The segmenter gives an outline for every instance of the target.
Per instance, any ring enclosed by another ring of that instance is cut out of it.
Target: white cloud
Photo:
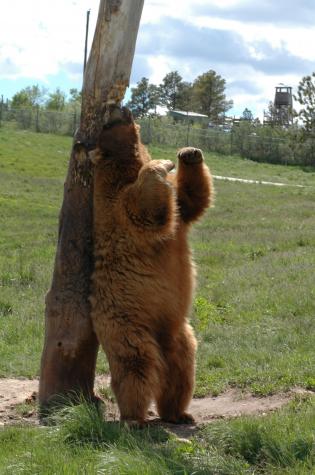
[[[55,0],[52,4],[41,0],[32,0],[32,2],[22,2],[18,0],[10,0],[6,7],[6,14],[0,16],[0,62],[9,57],[11,62],[17,66],[17,70],[7,72],[4,76],[8,78],[27,77],[44,80],[48,75],[57,74],[62,63],[71,61],[73,62],[82,61],[85,31],[85,19],[86,11],[92,2],[88,0],[67,1],[61,0]],[[97,0],[91,0],[95,7],[94,22],[96,17]]]
[[[268,101],[273,99],[274,87],[281,81],[296,87],[302,75],[311,73],[312,63],[315,59],[315,50],[313,46],[313,31],[309,23],[302,21],[310,8],[315,16],[315,5],[309,8],[310,2],[302,1],[306,14],[299,14],[299,22],[294,23],[294,14],[285,22],[275,24],[268,20],[278,6],[270,0],[261,0],[259,6],[267,21],[255,17],[255,10],[250,0],[145,0],[140,35],[138,39],[138,54],[134,62],[132,81],[137,82],[145,74],[152,82],[159,83],[168,71],[177,69],[185,80],[192,80],[199,74],[213,68],[227,80],[227,96],[233,99],[237,110],[249,107],[261,114],[263,106],[267,107]],[[40,0],[29,2],[18,0],[5,0],[5,14],[0,15],[0,74],[2,79],[24,78],[30,84],[39,80],[48,84],[52,88],[63,84],[49,84],[49,77],[64,71],[71,79],[78,79],[81,75],[80,66],[83,60],[86,11],[91,8],[90,37],[91,42],[98,11],[99,0],[55,0],[51,2]],[[214,36],[213,31],[224,31],[227,44],[220,44],[221,35]],[[194,31],[194,38],[187,37],[184,22]],[[175,28],[176,23],[184,34],[179,35]],[[279,9],[285,5],[284,0],[280,0]],[[209,44],[210,40],[220,42],[217,44]],[[159,43],[168,47],[158,49]]]
[[[205,7],[209,2],[209,0],[145,0],[143,12],[142,17],[142,23],[159,23],[162,17],[177,18],[185,19],[194,17],[194,10],[196,6]]]

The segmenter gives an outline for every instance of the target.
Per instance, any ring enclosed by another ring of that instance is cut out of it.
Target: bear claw
[[[195,423],[195,419],[194,418],[191,414],[185,412],[180,415],[176,417],[167,418],[163,418],[164,421],[167,422],[177,424],[193,424]]]
[[[189,164],[202,163],[203,159],[202,151],[199,149],[191,147],[187,147],[180,150],[179,151],[177,156],[181,161],[182,159],[184,163]]]
[[[121,419],[121,422],[124,427],[131,429],[142,429],[148,426],[150,422],[145,419],[141,420],[133,419],[123,419],[125,418]]]
[[[116,125],[125,124],[127,125],[132,123],[133,121],[133,117],[131,112],[128,108],[124,107],[120,107],[116,105],[108,105],[105,114],[105,123],[104,127],[106,128],[110,128]]]

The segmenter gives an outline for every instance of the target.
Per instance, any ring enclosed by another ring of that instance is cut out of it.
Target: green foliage
[[[233,101],[227,101],[224,93],[225,89],[225,80],[214,71],[209,71],[196,79],[193,84],[184,81],[177,71],[172,71],[165,76],[159,87],[149,84],[148,78],[143,78],[132,91],[131,99],[127,105],[133,112],[135,116],[140,118],[146,116],[151,111],[155,109],[157,105],[164,105],[170,110],[193,110],[207,115],[214,120],[218,120],[219,116],[232,107]]]
[[[287,129],[273,125],[267,125],[261,126],[244,119],[240,124],[235,125],[232,129],[230,140],[230,150],[227,146],[228,153],[234,153],[246,158],[260,162],[267,162],[277,164],[314,166],[315,162],[315,141],[310,138],[305,140],[301,129],[297,126],[293,126]],[[225,149],[221,148],[218,151],[223,154]]]
[[[131,110],[135,118],[140,118],[146,116],[151,110],[156,108],[159,103],[159,91],[157,86],[150,84],[147,78],[144,77],[138,82],[136,87],[131,89],[131,100],[127,103],[127,107]]]
[[[297,96],[294,97],[299,103],[302,107],[299,112],[298,115],[302,121],[306,134],[315,137],[315,71],[311,75],[303,77],[298,86]]]
[[[70,89],[69,94],[69,98],[67,101],[67,95],[58,87],[54,92],[50,92],[45,88],[41,88],[37,85],[31,85],[17,92],[10,101],[8,110],[22,109],[32,109],[36,108],[32,114],[37,115],[37,108],[41,111],[45,109],[53,111],[80,111],[82,97],[82,93],[75,88]]]
[[[30,107],[41,106],[44,102],[47,91],[45,88],[40,88],[39,85],[32,85],[34,86],[27,87],[16,93],[13,97],[11,103],[11,108],[25,108]]]
[[[82,97],[82,91],[77,91],[79,90],[75,88],[71,88],[69,92],[70,94],[70,98],[69,102],[74,103],[72,102],[81,103]]]
[[[247,108],[245,108],[242,114],[242,117],[244,120],[252,122],[254,119],[252,112]]]
[[[178,110],[185,111],[191,111],[192,107],[192,102],[193,88],[191,83],[189,82],[183,81],[180,85],[177,95],[177,104],[176,106]]]
[[[82,95],[82,91],[77,91],[79,90],[75,88],[71,88],[69,92],[70,96],[68,101],[66,102],[65,106],[65,110],[79,115],[80,109],[81,111]]]
[[[218,127],[206,129],[188,124],[175,124],[168,118],[156,118],[152,120],[140,120],[143,142],[158,145],[164,145],[176,147],[193,145],[205,151],[219,153],[223,155],[237,155],[259,162],[267,162],[275,164],[292,165],[302,165],[309,166],[311,171],[315,164],[315,139],[310,138],[306,140],[303,139],[303,133],[299,127],[293,126],[286,130],[280,127],[262,125],[247,120],[243,120],[228,130],[223,130]]]
[[[160,86],[160,102],[167,107],[168,110],[188,110],[191,102],[192,86],[189,82],[184,82],[178,71],[174,71],[169,73],[164,77],[162,82]]]
[[[217,122],[220,116],[229,110],[233,105],[233,101],[226,99],[225,90],[226,81],[218,74],[212,70],[209,71],[197,77],[193,84],[193,108],[195,112],[199,112],[208,116],[212,121]]]
[[[46,107],[48,110],[63,111],[65,107],[66,101],[66,94],[59,88],[57,88],[53,93],[49,93],[49,97],[46,103]]]
[[[12,99],[12,106],[13,108],[28,107],[32,107],[33,105],[26,91],[24,90],[22,90],[14,95]]]
[[[227,309],[225,307],[223,310],[218,306],[210,302],[202,296],[197,296],[194,302],[194,318],[193,322],[195,326],[197,331],[201,334],[205,333],[211,324],[216,323],[221,324],[225,322],[224,315]]]

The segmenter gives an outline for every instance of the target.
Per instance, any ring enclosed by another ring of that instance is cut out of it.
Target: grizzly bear
[[[196,340],[188,320],[195,283],[195,271],[187,239],[191,223],[197,220],[210,204],[212,193],[212,180],[201,151],[194,148],[184,148],[178,152],[178,168],[176,173],[168,173],[175,167],[170,160],[152,160],[141,142],[138,129],[128,109],[119,109],[118,120],[113,113],[110,123],[103,127],[97,146],[91,157],[94,167],[93,211],[94,215],[94,255],[95,263],[91,291],[92,320],[97,337],[107,356],[110,368],[112,388],[117,400],[122,420],[142,425],[146,422],[148,410],[151,402],[155,401],[159,416],[165,421],[176,423],[194,422],[192,416],[186,412],[192,397],[194,387]]]

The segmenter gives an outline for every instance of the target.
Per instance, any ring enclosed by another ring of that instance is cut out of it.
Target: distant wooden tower
[[[275,87],[275,95],[274,102],[269,104],[269,110],[264,112],[264,123],[269,124],[273,123],[274,124],[285,126],[287,127],[293,123],[293,104],[292,87],[281,84]]]
[[[275,97],[274,102],[275,114],[276,122],[281,125],[288,126],[292,124],[293,120],[293,104],[292,91],[292,87],[286,86],[281,84],[276,87]]]

